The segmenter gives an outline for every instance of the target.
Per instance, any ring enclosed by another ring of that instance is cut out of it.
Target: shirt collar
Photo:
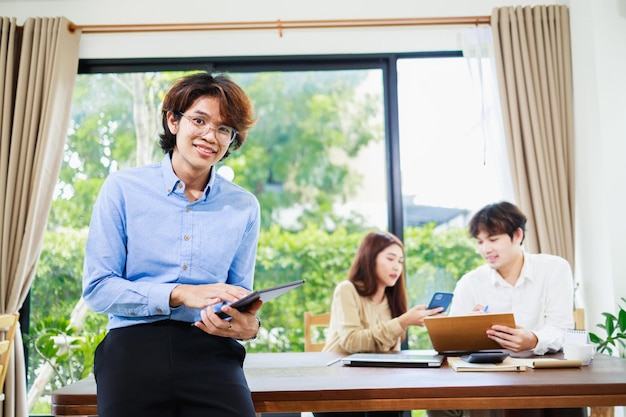
[[[533,270],[531,257],[527,256],[527,253],[522,249],[522,253],[524,261],[520,275],[519,279],[516,282],[515,286],[521,286],[526,281],[532,281],[535,279],[532,272]],[[490,269],[490,280],[494,286],[507,286],[509,285],[500,275],[495,269]]]
[[[184,193],[185,185],[177,176],[174,171],[172,165],[170,153],[166,153],[161,163],[161,169],[164,180],[164,184],[167,195],[170,195],[175,193],[182,194]],[[208,197],[212,186],[214,185],[216,176],[214,167],[212,167],[208,183],[204,190],[204,199],[205,201]]]

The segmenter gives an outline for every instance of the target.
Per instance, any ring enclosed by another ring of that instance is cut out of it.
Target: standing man
[[[252,289],[260,221],[259,205],[255,196],[217,174],[215,165],[244,144],[248,131],[255,123],[252,105],[244,91],[226,76],[197,73],[180,79],[170,89],[163,100],[161,146],[165,154],[161,163],[114,172],[105,180],[94,207],[86,249],[83,282],[83,297],[93,311],[109,314],[108,333],[96,350],[94,362],[99,417],[254,417],[255,413],[249,389],[242,368],[246,349],[238,340],[254,339],[261,325],[256,313],[262,305],[259,301],[243,313],[221,303],[235,301],[249,294]],[[220,309],[231,316],[230,320],[221,319],[213,309]]]
[[[450,315],[465,315],[473,312],[502,313],[514,313],[517,328],[495,325],[487,331],[488,337],[512,352],[531,351],[537,355],[559,351],[562,347],[565,330],[574,327],[573,314],[573,278],[570,264],[561,257],[545,254],[529,254],[523,250],[522,245],[525,235],[526,216],[513,203],[501,202],[485,206],[473,216],[469,224],[469,232],[476,240],[478,251],[485,260],[487,264],[464,275],[456,285]]]

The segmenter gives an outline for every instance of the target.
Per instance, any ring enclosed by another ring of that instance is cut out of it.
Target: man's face
[[[211,167],[221,160],[230,145],[230,140],[221,140],[214,127],[222,125],[219,102],[216,98],[207,96],[198,99],[188,108],[180,119],[176,120],[173,115],[168,115],[169,128],[176,136],[176,146],[174,150],[174,155],[175,170],[180,177],[179,169],[192,176],[207,175],[210,171]],[[208,126],[212,126],[205,135],[194,133],[198,130],[206,130]],[[205,129],[198,129],[200,125]]]
[[[482,230],[476,237],[477,249],[480,254],[486,261],[489,266],[497,271],[508,268],[514,264],[520,256],[521,250],[521,242],[523,235],[522,229],[517,229],[512,238],[507,233],[499,234],[489,234],[489,232]]]

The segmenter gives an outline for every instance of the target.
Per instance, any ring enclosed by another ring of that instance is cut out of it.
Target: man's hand
[[[494,325],[486,331],[488,337],[498,343],[504,348],[514,352],[519,352],[534,349],[538,342],[538,340],[535,334],[529,330],[521,328],[511,328],[507,326],[499,325]]]
[[[254,338],[258,333],[260,326],[260,322],[255,315],[261,307],[262,301],[257,299],[249,308],[242,312],[229,306],[223,306],[221,310],[228,314],[231,318],[227,320],[221,318],[214,312],[212,306],[201,311],[201,321],[194,323],[195,326],[209,334],[225,337],[229,337],[244,340],[248,340]]]
[[[170,307],[177,307],[183,305],[190,308],[204,308],[222,302],[233,302],[250,294],[250,291],[244,288],[229,284],[220,283],[216,284],[190,285],[183,284],[176,286],[170,294]]]

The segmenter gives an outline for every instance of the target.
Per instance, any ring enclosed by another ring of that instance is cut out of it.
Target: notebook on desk
[[[355,353],[341,359],[341,364],[349,366],[372,367],[416,367],[421,368],[440,367],[445,359],[445,357],[432,350],[406,350],[401,352],[379,353]]]
[[[500,345],[486,336],[486,330],[495,324],[503,325],[514,328],[516,327],[514,317],[512,313],[504,314],[477,314],[462,316],[436,317],[429,317],[425,318],[424,323],[429,335],[433,348],[441,354],[452,354],[456,356],[463,353],[485,350],[503,349]]]

